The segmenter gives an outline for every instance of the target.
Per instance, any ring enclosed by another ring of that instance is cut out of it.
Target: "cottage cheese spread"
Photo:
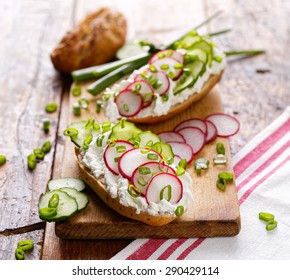
[[[136,209],[137,214],[144,212],[154,216],[160,215],[174,215],[174,212],[179,205],[182,205],[186,210],[192,201],[192,191],[191,193],[192,180],[190,176],[186,171],[184,175],[178,177],[183,185],[183,195],[180,201],[174,205],[163,199],[160,203],[151,203],[148,205],[144,197],[133,197],[127,192],[129,181],[120,175],[115,175],[107,168],[103,159],[103,155],[110,132],[111,131],[104,133],[103,146],[98,148],[96,144],[96,139],[93,139],[87,150],[81,149],[82,163],[90,170],[93,175],[105,185],[108,192],[112,198],[119,198],[120,203],[125,206],[130,206]],[[171,165],[174,169],[177,166]]]
[[[163,101],[160,95],[156,94],[157,99],[153,102],[151,106],[141,110],[135,117],[140,118],[151,116],[158,116],[167,114],[172,107],[183,102],[188,99],[191,95],[196,94],[201,91],[204,85],[208,80],[211,75],[215,75],[220,73],[224,69],[226,65],[226,61],[224,53],[220,50],[214,47],[214,55],[221,57],[223,61],[219,62],[213,60],[210,68],[207,64],[207,68],[203,75],[199,77],[192,88],[188,88],[184,90],[179,94],[173,95],[173,89],[175,88],[177,81],[170,80],[170,89],[168,93],[169,97],[168,101]],[[116,104],[113,97],[126,88],[129,84],[133,82],[135,77],[143,71],[147,69],[148,65],[145,66],[135,71],[125,80],[122,80],[120,83],[116,84],[111,88],[106,89],[105,94],[112,95],[111,98],[108,98],[105,104],[105,112],[110,121],[115,121],[121,118]]]

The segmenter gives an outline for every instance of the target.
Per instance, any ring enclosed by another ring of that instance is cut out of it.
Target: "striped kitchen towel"
[[[290,259],[290,107],[288,107],[283,114],[259,134],[233,158],[233,162],[241,215],[241,232],[236,236],[232,237],[165,239],[138,239],[134,241],[112,258],[116,260],[124,259],[131,260],[167,260],[181,260],[186,259],[191,260],[211,260],[215,259],[226,260],[260,260],[275,259],[279,260]],[[272,231],[265,230],[265,223],[258,218],[258,212],[268,212],[273,213],[278,224],[277,228]]]

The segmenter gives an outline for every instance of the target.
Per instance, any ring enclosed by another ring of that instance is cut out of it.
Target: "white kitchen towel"
[[[111,259],[117,260],[144,260],[148,259],[171,260],[211,260],[215,259],[226,260],[281,260],[290,259],[290,107],[288,107],[283,114],[259,134],[233,158],[233,162],[241,215],[241,231],[237,236],[231,237],[169,239],[136,239]],[[268,212],[273,213],[278,224],[277,228],[270,232],[265,229],[266,223],[258,219],[258,212]]]

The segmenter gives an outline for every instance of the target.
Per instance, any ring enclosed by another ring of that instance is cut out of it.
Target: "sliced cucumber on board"
[[[68,127],[69,128],[73,128],[77,130],[78,130],[78,134],[75,136],[71,136],[71,140],[77,147],[81,147],[83,144],[85,139],[92,135],[92,131],[90,128],[86,130],[87,120],[83,120],[85,121],[75,122],[71,123]]]
[[[45,193],[41,195],[38,206],[40,219],[50,222],[62,221],[71,217],[78,211],[78,205],[76,199],[69,195],[65,192],[60,190],[54,190]],[[43,215],[42,211],[40,210],[43,209],[48,208],[49,202],[52,197],[55,194],[57,194],[59,198],[59,202],[57,207],[55,208],[56,210],[56,214],[52,216],[48,215]]]
[[[63,188],[71,188],[76,189],[76,190],[81,192],[85,190],[86,185],[85,184],[82,180],[75,178],[65,177],[67,178],[62,178],[50,180],[48,183],[48,190],[50,191]]]
[[[129,122],[125,120],[121,120],[121,121],[112,127],[112,131],[109,137],[110,138],[116,138],[119,140],[126,140],[126,141],[136,135],[142,132],[142,130],[136,127],[134,124]]]
[[[160,142],[160,138],[155,134],[150,131],[145,131],[141,133],[139,133],[137,137],[140,137],[139,147],[152,146],[154,143],[159,142]]]
[[[67,193],[67,194],[75,199],[77,203],[78,207],[78,211],[85,209],[89,202],[87,195],[81,192],[80,192],[73,188],[65,187],[66,188],[61,188],[60,190]]]

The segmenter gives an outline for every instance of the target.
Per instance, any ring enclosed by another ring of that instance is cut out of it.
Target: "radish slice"
[[[161,59],[166,57],[170,57],[176,59],[179,63],[183,64],[184,62],[184,55],[181,53],[177,51],[171,50],[163,50],[161,51],[160,51],[154,55],[152,57],[149,61],[149,64],[153,64],[156,60]]]
[[[115,99],[115,102],[118,108],[120,116],[130,117],[134,116],[139,113],[143,106],[143,102],[142,97],[140,94],[136,94],[129,90],[124,90],[119,93]]]
[[[181,75],[183,71],[183,69],[176,69],[176,65],[180,64],[180,62],[173,58],[168,57],[164,57],[166,58],[155,60],[152,65],[154,65],[158,71],[159,71],[163,72],[173,80],[177,80]]]
[[[130,180],[135,169],[139,166],[147,162],[155,161],[159,162],[162,158],[162,156],[158,153],[154,151],[146,149],[136,148],[138,149],[133,149],[126,152],[121,156],[118,162],[118,169],[121,175],[126,178]]]
[[[105,164],[107,167],[113,174],[118,175],[119,173],[118,164],[118,160],[123,153],[134,148],[134,146],[132,143],[122,140],[118,140],[114,143],[117,143],[113,146],[110,146],[108,145],[105,150],[103,156]]]
[[[134,94],[138,93],[142,96],[143,104],[143,108],[146,107],[150,106],[153,100],[154,96],[154,90],[148,82],[143,80],[137,80],[139,81],[134,81],[134,82],[128,85],[127,90],[131,90]]]
[[[239,131],[240,125],[239,121],[234,117],[227,114],[221,113],[218,113],[210,115],[205,119],[210,121],[216,126],[217,130],[217,135],[223,137],[233,136],[234,135]]]
[[[159,94],[160,95],[164,95],[162,94],[168,93],[170,86],[170,81],[166,74],[164,72],[158,71],[155,73],[153,73],[148,70],[146,71],[145,71],[140,74],[136,75],[134,81],[145,80],[150,83],[150,84],[153,88],[154,92]]]
[[[180,157],[182,159],[186,159],[186,160],[189,164],[193,159],[194,155],[192,147],[189,144],[180,142],[172,141],[168,142],[167,143],[171,145],[174,155],[176,155]]]
[[[167,165],[163,163],[157,162],[148,162],[141,165],[135,169],[132,175],[131,182],[140,190],[143,195],[145,195],[146,189],[149,182],[154,175],[161,173],[169,173],[175,175],[175,173],[174,169]]]
[[[174,163],[177,167],[180,161],[181,160],[183,159],[179,156],[177,155],[174,155]]]
[[[178,131],[184,138],[187,144],[190,145],[193,151],[194,155],[201,151],[205,143],[205,134],[203,133],[201,129],[194,127],[186,127],[179,130]]]
[[[205,142],[208,143],[209,143],[214,140],[217,136],[217,129],[215,125],[210,121],[209,120],[205,120],[205,122],[207,126],[207,132]]]
[[[174,129],[174,131],[177,131],[185,127],[196,127],[202,130],[202,131],[206,136],[207,132],[207,126],[204,120],[202,119],[197,118],[193,118],[184,121],[178,124]]]
[[[165,142],[169,142],[170,140],[170,142],[174,141],[179,142],[185,142],[185,140],[183,136],[179,133],[174,131],[167,131],[165,132],[159,133],[158,135],[161,141]]]
[[[145,197],[148,204],[152,203],[150,202],[159,203],[163,198],[172,204],[176,204],[182,198],[183,192],[183,187],[182,183],[178,177],[174,175],[167,173],[159,173],[152,178],[148,185],[148,186],[146,190]]]

